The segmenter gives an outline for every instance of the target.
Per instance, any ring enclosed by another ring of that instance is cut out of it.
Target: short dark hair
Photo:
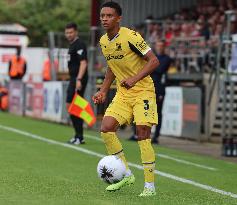
[[[122,15],[122,9],[118,3],[112,1],[104,3],[101,7],[101,9],[105,7],[109,7],[115,9],[116,13],[120,16]]]
[[[65,27],[65,29],[68,29],[73,28],[75,30],[79,29],[78,28],[76,23],[72,22],[68,23]]]

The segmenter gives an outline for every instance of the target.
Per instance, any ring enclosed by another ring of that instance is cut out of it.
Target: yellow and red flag
[[[72,102],[69,107],[68,111],[70,114],[83,119],[89,126],[93,126],[96,121],[96,117],[95,116],[92,108],[89,102],[80,96],[81,95],[75,94]]]

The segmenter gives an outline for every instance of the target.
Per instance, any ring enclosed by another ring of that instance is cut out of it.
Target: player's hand
[[[92,99],[95,104],[100,104],[105,102],[106,97],[106,93],[101,91],[99,91],[95,94],[94,95],[93,97],[92,95]]]
[[[81,80],[77,80],[76,83],[76,91],[80,91],[82,89],[82,85]]]
[[[125,89],[129,89],[135,86],[136,82],[137,82],[134,77],[130,77],[130,78],[125,79],[121,81],[121,86],[127,88]]]

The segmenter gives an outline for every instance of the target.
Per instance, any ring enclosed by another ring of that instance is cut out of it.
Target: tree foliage
[[[47,33],[50,31],[63,31],[66,24],[73,21],[77,23],[80,31],[84,32],[89,30],[90,2],[89,0],[4,0],[0,0],[0,23],[19,23],[26,27],[28,30],[31,46],[40,46],[44,45],[47,40]]]

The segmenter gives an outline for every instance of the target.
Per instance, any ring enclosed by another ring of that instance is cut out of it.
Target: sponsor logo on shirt
[[[136,47],[142,50],[143,51],[145,51],[146,50],[148,45],[147,44],[144,40],[140,42],[138,42],[136,43]]]
[[[114,59],[118,59],[119,60],[125,57],[123,56],[125,55],[112,55],[110,54],[106,56],[105,57],[107,61]]]

